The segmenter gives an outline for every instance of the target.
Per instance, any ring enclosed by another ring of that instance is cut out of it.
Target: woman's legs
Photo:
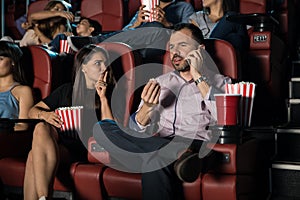
[[[45,196],[47,197],[51,197],[54,178],[58,165],[59,159],[59,154],[57,140],[57,132],[53,127],[48,124],[44,123],[40,123],[36,125],[33,135],[32,148],[29,154],[26,165],[25,177],[24,182],[24,200],[29,199],[31,200],[37,197]]]

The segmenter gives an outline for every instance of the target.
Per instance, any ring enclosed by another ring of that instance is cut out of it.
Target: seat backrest
[[[81,5],[81,16],[93,19],[99,22],[102,26],[102,30],[105,32],[121,30],[123,28],[124,24],[124,15],[123,0],[82,0]]]
[[[141,1],[139,0],[128,0],[128,20],[132,20],[131,19],[139,9],[139,8],[141,5]]]
[[[43,11],[47,4],[48,4],[49,0],[37,0],[39,1],[32,2],[28,7],[27,16],[28,16],[33,13],[40,11]]]
[[[189,3],[194,7],[195,11],[199,11],[203,9],[202,0],[184,0],[184,1]]]
[[[70,70],[67,70],[67,67],[63,68],[61,64],[61,60],[58,54],[49,50],[43,46],[35,45],[24,47],[21,48],[24,54],[22,58],[22,63],[24,67],[24,72],[28,82],[33,87],[34,91],[34,95],[37,101],[48,96],[52,91],[60,85],[66,82],[70,81],[71,77]]]
[[[205,48],[208,52],[216,64],[219,69],[220,73],[229,77],[234,80],[238,80],[238,64],[236,52],[233,46],[228,42],[224,40],[218,39],[214,39],[210,38],[212,39],[205,39]],[[169,51],[166,51],[166,53],[164,56],[164,73],[173,70],[173,68],[170,60]]]
[[[29,46],[30,51],[31,51],[33,63],[34,77],[33,87],[35,88],[39,88],[39,89],[41,93],[41,98],[45,98],[46,96],[50,94],[51,90],[52,70],[51,54],[47,52],[47,50],[39,46]]]
[[[266,13],[267,5],[267,1],[265,0],[240,0],[239,3],[239,10],[241,14],[259,13]]]
[[[259,32],[254,31],[249,34],[250,40],[250,48],[248,52],[247,65],[245,68],[246,71],[244,72],[246,79],[248,79],[258,84],[268,84],[271,80],[271,61],[270,63],[271,55],[271,31],[267,31]]]
[[[135,88],[135,69],[134,71],[135,66],[139,65],[141,61],[138,54],[135,53],[128,44],[113,42],[102,42],[97,45],[104,47],[109,53],[112,69],[117,82],[117,86],[113,94],[111,103],[112,111],[115,117],[118,118],[119,122],[123,122],[123,126],[127,126],[130,115],[134,109],[133,104]]]
[[[135,67],[141,64],[141,59],[140,55],[135,52],[127,45],[123,43],[111,42],[103,42],[98,44],[100,46],[105,48],[109,53],[112,69],[117,82],[117,87],[114,91],[112,96],[111,105],[112,110],[114,117],[116,117],[119,122],[123,123],[124,127],[128,125],[129,119],[131,113],[136,110],[134,99],[135,93],[135,78],[136,74],[135,71]],[[99,163],[99,159],[102,163],[109,163],[110,159],[109,154],[105,151],[98,152],[93,150],[92,145],[94,141],[93,137],[89,138],[88,157],[89,162],[95,163]]]

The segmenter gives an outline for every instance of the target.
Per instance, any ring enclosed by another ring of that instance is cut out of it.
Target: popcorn
[[[59,53],[70,53],[71,49],[69,44],[68,44],[67,40],[60,40],[60,48]]]
[[[141,4],[147,6],[144,9],[148,11],[150,11],[150,15],[148,19],[149,22],[155,21],[154,20],[152,9],[155,8],[158,4],[159,6],[159,0],[141,0]]]
[[[61,107],[56,109],[55,112],[56,113],[60,116],[62,121],[64,122],[62,125],[60,130],[65,134],[73,138],[78,139],[81,132],[81,120],[83,108],[83,106],[73,106],[71,107]]]
[[[241,125],[244,126],[249,127],[251,124],[251,119],[252,115],[253,105],[255,94],[255,83],[249,82],[238,82],[240,83],[232,84],[226,84],[225,89],[225,93],[232,94],[241,94],[242,96],[241,101],[242,99],[241,106],[241,114],[240,119],[241,117]]]

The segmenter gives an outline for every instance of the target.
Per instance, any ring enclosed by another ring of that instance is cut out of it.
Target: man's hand
[[[150,79],[150,80],[145,86],[142,92],[141,97],[141,98],[147,106],[152,107],[157,104],[158,104],[160,92],[160,87],[159,83],[155,80]]]
[[[201,74],[201,70],[203,67],[203,51],[205,51],[203,47],[199,46],[197,50],[194,50],[189,53],[186,58],[185,58],[188,63],[190,66],[190,72],[194,80],[198,79]]]
[[[138,15],[137,19],[134,23],[132,27],[129,28],[135,28],[141,25],[142,23],[147,22],[148,22],[148,19],[150,15],[150,11],[144,10],[145,6],[146,5],[143,5],[139,7]]]
[[[154,21],[160,22],[162,24],[166,27],[171,27],[172,25],[172,23],[168,22],[165,15],[165,11],[163,11],[163,9],[161,7],[157,6],[153,9],[153,15]]]
[[[145,86],[142,92],[141,97],[144,102],[143,106],[141,108],[136,115],[136,119],[138,123],[144,126],[148,124],[150,122],[150,118],[153,108],[153,107],[159,103],[160,90],[160,86],[159,84],[156,80],[150,79],[148,83]]]

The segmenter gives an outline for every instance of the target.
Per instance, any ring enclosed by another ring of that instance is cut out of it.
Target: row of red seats
[[[184,183],[184,188],[186,199],[204,199],[202,200],[225,199],[231,200],[238,199],[249,199],[266,195],[266,190],[259,194],[259,187],[261,182],[258,176],[257,160],[256,155],[256,144],[255,140],[245,140],[241,143],[227,144],[216,144],[213,149],[223,153],[225,158],[224,162],[214,170],[203,174],[193,183]],[[99,162],[99,159],[103,161],[103,155],[109,158],[109,154],[103,151],[99,152],[96,144],[93,138],[90,138],[88,153],[89,163],[73,163],[70,167],[62,164],[55,179],[54,185],[55,195],[61,194],[64,198],[73,199],[73,198],[95,200],[105,199],[107,196],[112,197],[134,199],[141,199],[141,178],[140,174],[134,174],[118,171]],[[136,69],[140,62],[140,56],[136,54],[126,45],[118,43],[103,43],[98,45],[102,45],[110,52],[110,57],[114,60],[113,69],[117,76],[126,75],[125,83],[126,85],[125,98],[123,103],[127,105],[124,112],[124,124],[126,125],[131,110],[135,106],[133,102],[134,87],[136,83],[136,77],[141,76],[148,80],[147,74],[140,74]],[[0,178],[7,194],[17,188],[22,189],[24,176],[26,155],[23,151],[20,157],[1,155],[0,164]],[[235,51],[231,44],[223,40],[209,39],[206,42],[206,48],[217,63],[221,72],[237,80],[237,61]],[[34,74],[42,73],[41,77],[47,76],[52,84],[57,79],[54,75],[55,64],[49,51],[37,46],[27,47],[33,52],[33,64]],[[43,90],[42,96],[48,95],[52,86],[45,81],[40,81],[39,75],[34,77],[35,86]],[[22,149],[19,149],[14,145],[4,147],[8,149],[22,151]],[[170,62],[167,55],[164,62],[167,68]],[[41,67],[41,58],[43,61],[43,67]],[[54,57],[59,55],[55,54]]]
[[[95,19],[101,23],[103,27],[103,31],[114,31],[122,29],[129,21],[138,9],[141,4],[139,0],[130,0],[126,1],[122,0],[113,0],[109,1],[97,0],[82,0],[80,9],[81,13],[81,16],[89,17],[90,18]],[[264,13],[268,12],[268,4],[271,4],[272,0],[239,0],[239,9],[240,13]],[[16,29],[14,20],[16,20],[14,17],[15,8],[13,4],[6,6],[7,11],[5,16],[6,20],[6,26],[11,30],[13,39],[21,39],[21,36]],[[28,15],[33,12],[43,10],[48,1],[49,0],[39,0],[30,4],[28,8]],[[282,10],[284,11],[279,19],[283,19],[281,27],[286,34],[287,18],[287,0],[282,4]],[[184,0],[190,3],[195,7],[195,11],[202,10],[202,0]]]

